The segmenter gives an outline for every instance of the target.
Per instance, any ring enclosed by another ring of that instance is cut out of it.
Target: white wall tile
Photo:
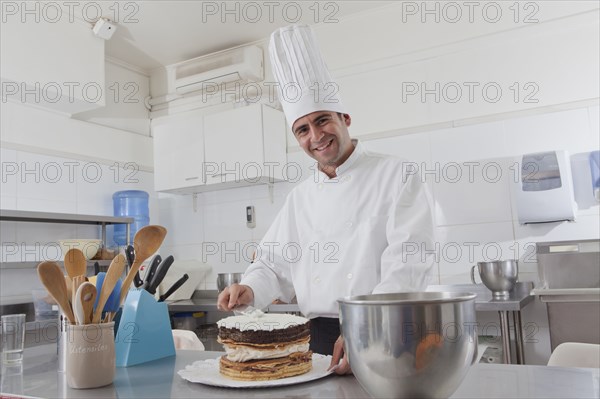
[[[389,154],[405,159],[408,161],[420,163],[423,162],[430,162],[431,158],[430,138],[428,134],[412,134],[372,140],[362,141],[362,143],[367,150],[378,153]]]
[[[595,139],[595,149],[598,149],[600,146],[600,106],[588,107],[588,113],[590,126],[590,130],[592,139]]]
[[[507,221],[512,220],[512,212],[508,194],[509,186],[509,163],[505,159],[497,159],[477,161],[477,164],[441,163],[436,176],[436,182],[433,186],[433,192],[436,205],[436,222],[438,226]]]
[[[204,215],[205,229],[204,231],[205,241],[219,243],[235,240],[250,240],[252,237],[252,231],[246,227],[246,207],[249,201],[237,201],[218,204],[209,204],[204,206]]]
[[[76,212],[76,194],[77,174],[82,172],[70,162],[78,162],[67,159],[23,152],[19,151],[16,158],[20,168],[20,178],[17,189],[18,207],[22,210],[39,210],[59,212]],[[45,201],[49,206],[44,206]]]
[[[504,135],[503,122],[494,122],[468,126],[464,126],[448,129],[441,129],[430,134],[431,144],[431,159],[437,162],[459,162],[485,160],[492,158],[502,158],[508,156]]]
[[[488,223],[441,227],[437,229],[441,240],[438,249],[440,276],[441,284],[448,284],[453,280],[452,284],[461,283],[470,283],[470,268],[478,262],[514,258],[513,227],[511,222],[503,222],[501,223]]]
[[[17,190],[17,185],[19,181],[19,165],[17,161],[17,154],[15,150],[0,148],[1,179],[0,180],[0,195],[2,202],[2,209],[15,209]]]
[[[182,196],[172,195],[162,197],[158,201],[158,205],[161,223],[168,231],[165,241],[165,245],[175,245],[200,244],[204,239],[204,235],[203,231],[204,227],[203,204],[201,196],[197,197],[195,211],[193,203],[195,201],[191,195]]]
[[[256,223],[256,227],[251,230],[251,238],[256,241],[260,241],[270,227],[278,213],[281,209],[285,201],[285,198],[281,196],[275,196],[272,203],[269,198],[257,199],[252,201],[251,204],[255,207]]]
[[[8,196],[0,195],[0,209],[8,209],[12,210],[17,209],[17,200],[16,196]]]
[[[598,133],[592,134],[589,124],[589,117],[587,109],[577,109],[568,111],[549,113],[521,118],[506,120],[504,124],[508,148],[515,157],[523,154],[556,150],[566,150],[570,153],[589,151],[598,146]]]

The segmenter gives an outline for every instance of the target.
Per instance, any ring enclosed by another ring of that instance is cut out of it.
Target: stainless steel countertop
[[[55,398],[233,398],[370,398],[353,376],[329,376],[315,381],[278,388],[248,389],[233,389],[212,387],[183,380],[176,372],[194,361],[220,357],[221,352],[177,351],[177,356],[163,359],[128,368],[118,368],[113,384],[102,388],[82,390],[75,390],[67,387],[64,373],[57,372],[57,357],[55,344],[25,349],[22,374],[12,374],[10,370],[2,369],[2,385],[0,391],[11,394]],[[599,398],[600,369],[593,369],[491,364],[477,364],[472,367],[452,398],[541,398],[545,397],[568,398]]]
[[[214,312],[219,311],[217,308],[217,298],[193,298],[188,300],[166,301],[170,312]],[[265,310],[268,312],[276,313],[295,312],[299,312],[298,304],[272,304]]]
[[[534,297],[530,294],[533,287],[533,282],[518,282],[510,293],[509,297],[504,299],[497,299],[492,297],[492,292],[482,284],[433,285],[427,287],[427,291],[466,292],[474,293],[477,295],[476,302],[476,311],[518,311],[534,300]],[[195,298],[187,300],[167,301],[170,312],[213,312],[218,311],[216,303],[217,301],[216,296],[213,298]],[[292,312],[299,312],[299,307],[295,304],[279,304],[269,306],[266,311],[279,313]]]
[[[475,303],[476,311],[519,311],[528,304],[532,302],[535,298],[530,294],[533,287],[533,282],[518,282],[510,293],[508,298],[501,299],[493,298],[492,293],[489,289],[482,284],[468,284],[446,285],[432,285],[427,287],[427,291],[468,292],[475,293],[477,296]]]

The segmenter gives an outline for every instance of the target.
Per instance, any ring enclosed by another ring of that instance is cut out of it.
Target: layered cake
[[[312,353],[309,349],[310,331],[309,320],[302,317],[284,314],[261,314],[249,316],[245,315],[229,317],[218,321],[218,341],[224,346],[226,353],[220,360],[220,373],[229,378],[237,380],[255,381],[279,379],[304,374],[312,369]]]

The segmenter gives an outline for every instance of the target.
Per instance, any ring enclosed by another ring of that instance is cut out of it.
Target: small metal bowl
[[[219,273],[217,277],[217,288],[219,292],[221,292],[227,287],[235,283],[239,283],[242,279],[243,273]]]

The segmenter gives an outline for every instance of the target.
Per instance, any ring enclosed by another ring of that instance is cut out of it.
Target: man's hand
[[[352,373],[352,371],[343,347],[344,341],[343,337],[340,335],[336,341],[334,345],[333,353],[332,358],[329,369],[335,367],[334,372],[339,375],[350,374]]]
[[[223,311],[231,311],[235,307],[239,305],[248,305],[252,303],[254,299],[254,295],[252,290],[249,286],[237,284],[232,284],[231,286],[227,287],[220,293],[218,297],[217,308]]]

